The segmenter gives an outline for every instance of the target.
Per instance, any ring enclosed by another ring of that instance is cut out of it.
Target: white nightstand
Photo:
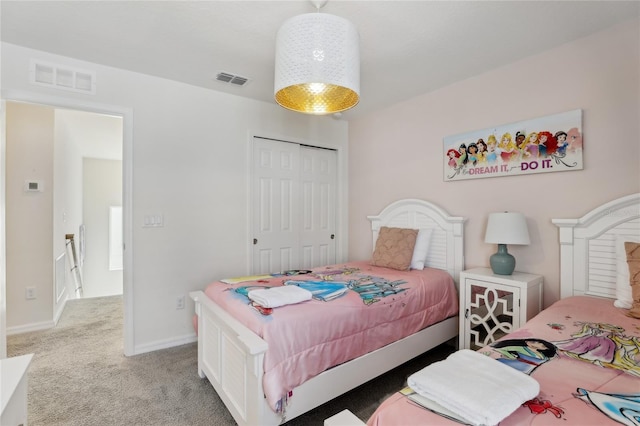
[[[459,349],[468,348],[476,350],[491,343],[521,326],[528,320],[540,312],[542,305],[543,277],[539,275],[517,272],[510,275],[495,275],[490,268],[477,268],[464,271],[460,273],[460,302]]]
[[[27,373],[33,354],[18,356],[0,360],[0,425],[27,425],[27,413],[28,405],[27,396],[28,390],[27,377]]]

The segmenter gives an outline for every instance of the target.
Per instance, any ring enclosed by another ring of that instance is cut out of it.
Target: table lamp
[[[520,213],[508,212],[502,213],[491,213],[489,216],[486,230],[485,239],[486,243],[498,244],[498,251],[490,257],[490,262],[491,268],[494,274],[503,275],[511,275],[515,269],[516,260],[507,250],[507,244],[527,245],[530,244],[530,240],[525,217]]]

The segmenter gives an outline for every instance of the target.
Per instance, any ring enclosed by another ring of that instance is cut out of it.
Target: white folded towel
[[[468,349],[463,349],[452,354],[445,360],[433,363],[408,378],[408,386],[418,394],[434,401],[475,425],[496,425],[525,402],[536,397],[540,391],[539,383],[529,376],[490,357]]]
[[[256,303],[264,307],[270,308],[274,308],[286,305],[300,303],[311,299],[313,294],[309,291],[297,286],[278,286],[267,289],[259,289],[248,291],[248,297]]]

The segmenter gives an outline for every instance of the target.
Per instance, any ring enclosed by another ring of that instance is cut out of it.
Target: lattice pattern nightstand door
[[[527,274],[516,272],[511,276],[496,275],[488,268],[479,268],[461,272],[460,278],[460,329],[459,344],[460,348],[469,348],[475,350],[492,343],[513,331],[541,310],[543,277],[539,275]]]

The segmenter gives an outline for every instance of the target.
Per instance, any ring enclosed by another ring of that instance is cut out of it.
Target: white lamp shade
[[[344,18],[324,13],[310,13],[296,16],[287,20],[278,31],[276,45],[274,92],[275,99],[281,106],[295,111],[313,114],[328,114],[343,111],[356,105],[359,101],[360,83],[359,35],[353,24]]]
[[[501,244],[507,244],[526,245],[531,244],[525,217],[521,213],[507,212],[503,213],[491,213],[488,219],[485,240],[486,243]]]

